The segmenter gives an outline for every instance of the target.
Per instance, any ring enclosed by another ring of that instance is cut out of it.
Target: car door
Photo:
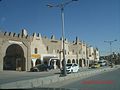
[[[74,64],[73,67],[73,72],[77,72],[78,70],[77,64]]]

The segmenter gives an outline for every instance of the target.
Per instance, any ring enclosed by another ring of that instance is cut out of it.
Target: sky
[[[99,50],[101,55],[106,55],[111,52],[110,51],[110,44],[108,43],[103,42],[106,41],[112,41],[116,39],[117,39],[117,41],[112,43],[112,51],[116,52],[120,52],[120,0],[79,0],[71,3],[64,8],[65,29],[65,38],[66,38],[71,42],[75,40],[76,36],[81,40],[85,41],[88,45],[92,45],[93,47],[97,47]],[[50,4],[55,5],[66,2],[71,0],[1,0],[0,3],[0,29],[3,31],[11,32],[20,33],[23,28],[27,30],[29,35],[31,35],[35,32],[37,33],[41,33],[42,36],[46,36],[49,38],[53,35],[55,35],[56,39],[60,39],[62,35],[61,12],[60,8],[55,7],[51,8],[49,8],[45,5]]]

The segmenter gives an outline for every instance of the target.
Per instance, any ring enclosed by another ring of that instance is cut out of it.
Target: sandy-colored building
[[[43,37],[42,38],[41,34],[37,34],[35,33],[31,36],[28,35],[26,30],[24,28],[20,34],[18,34],[10,32],[0,32],[0,57],[0,71],[5,70],[12,70],[29,71],[30,69],[30,68],[38,64],[44,63],[49,65],[52,64],[54,65],[54,69],[60,68],[62,67],[63,53],[63,42],[62,37],[60,40],[56,39],[54,35],[51,36],[51,38]],[[88,67],[90,62],[93,61],[98,61],[99,59],[99,50],[96,48],[88,46],[85,42],[82,41],[81,42],[77,36],[75,40],[76,41],[70,42],[66,39],[65,42],[65,57],[66,63],[76,63],[81,67]]]
[[[35,33],[33,36],[34,39],[32,39],[31,44],[32,61],[34,64],[33,63],[34,67],[38,59],[40,62],[41,63],[48,63],[46,64],[50,63],[50,59],[53,58],[57,58],[58,60],[53,62],[55,63],[54,64],[55,68],[60,67],[62,67],[63,54],[62,49],[63,51],[63,43],[62,39],[58,40],[57,40],[53,34],[51,37],[52,38],[43,37],[40,35],[37,36]],[[74,42],[69,42],[66,38],[65,43],[65,55],[66,63],[76,63],[81,67],[87,67],[89,66],[89,62],[90,60],[92,61],[97,59],[98,61],[99,57],[100,56],[96,56],[99,55],[99,51],[95,49],[92,47],[88,47],[88,45],[84,42],[82,40],[81,42],[77,36],[76,39]],[[41,48],[39,49],[38,49],[38,53],[36,53],[40,55],[37,56],[39,57],[33,58],[33,53],[34,55],[33,50],[35,53],[35,48]],[[36,40],[37,38],[37,42]],[[40,50],[42,51],[39,51]]]

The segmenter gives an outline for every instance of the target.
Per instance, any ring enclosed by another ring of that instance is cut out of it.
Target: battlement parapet
[[[2,35],[0,36],[4,37],[17,38],[19,39],[20,38],[28,39],[29,37],[27,34],[26,36],[19,33],[8,32],[4,32],[0,34]]]

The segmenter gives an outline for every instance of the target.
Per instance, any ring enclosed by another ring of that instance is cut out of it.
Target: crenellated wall
[[[10,47],[16,45],[17,47],[21,47],[23,51],[25,60],[25,71],[29,71],[31,67],[31,60],[35,61],[35,59],[40,59],[43,54],[43,56],[48,55],[55,55],[60,59],[62,60],[63,56],[62,49],[63,51],[63,44],[62,37],[60,40],[56,39],[54,35],[51,36],[51,38],[43,37],[42,37],[40,33],[33,33],[33,35],[29,36],[26,29],[22,29],[22,31],[21,33],[5,32],[0,32],[0,65],[0,71],[2,71],[3,70],[4,60],[6,56],[8,56],[10,55],[7,55],[7,51],[9,48]],[[93,47],[89,47],[84,41],[80,41],[80,40],[77,36],[74,42],[69,42],[66,38],[65,41],[65,49],[66,63],[69,59],[71,61],[69,62],[74,62],[79,64],[79,66],[88,66],[89,62],[89,61],[94,59],[99,60],[99,53],[98,49],[94,49]],[[12,52],[14,52],[13,50]],[[38,51],[35,51],[36,50]]]
[[[0,32],[0,37],[3,38],[1,37],[9,38],[20,39],[18,40],[23,39],[21,40],[25,39],[23,40],[29,40],[30,38],[28,35],[26,36],[23,34],[10,32]]]

